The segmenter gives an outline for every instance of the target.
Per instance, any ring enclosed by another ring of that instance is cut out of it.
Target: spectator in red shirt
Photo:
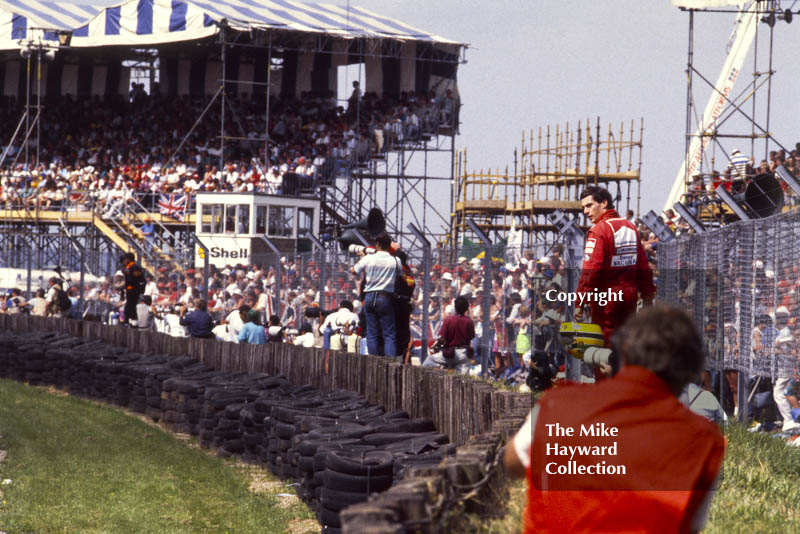
[[[460,296],[454,300],[455,315],[448,316],[444,321],[441,328],[439,340],[437,344],[442,350],[429,355],[423,363],[423,367],[455,369],[462,374],[469,372],[472,348],[470,344],[475,335],[473,320],[465,315],[469,307],[466,297]]]

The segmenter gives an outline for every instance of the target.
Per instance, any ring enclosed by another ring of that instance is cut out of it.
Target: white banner
[[[702,120],[691,140],[688,155],[682,164],[674,182],[664,207],[665,211],[679,201],[686,188],[686,178],[691,177],[700,171],[703,156],[706,147],[711,138],[706,135],[714,131],[717,120],[725,108],[743,63],[749,51],[754,38],[758,21],[757,4],[753,3],[749,11],[738,13],[736,24],[736,36],[702,117]]]

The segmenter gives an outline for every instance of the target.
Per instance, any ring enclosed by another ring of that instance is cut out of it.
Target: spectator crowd
[[[353,321],[364,309],[359,279],[349,271],[358,259],[352,256],[323,262],[320,256],[288,255],[280,258],[282,276],[279,296],[275,264],[233,265],[224,268],[210,267],[207,300],[204,300],[204,278],[201,270],[189,269],[180,274],[162,266],[154,275],[149,273],[139,306],[139,317],[147,316],[136,326],[155,329],[173,335],[189,335],[181,318],[199,309],[209,314],[214,323],[213,334],[219,339],[240,343],[243,326],[249,322],[261,325],[270,339],[269,331],[279,327],[281,341],[297,342],[309,346],[331,346],[366,353],[366,331],[364,321]],[[419,357],[423,330],[427,330],[429,348],[433,349],[446,318],[457,315],[456,299],[460,297],[468,307],[463,315],[474,323],[474,336],[469,343],[472,371],[482,358],[481,340],[485,329],[489,331],[490,347],[488,357],[495,376],[504,381],[521,384],[528,378],[528,368],[538,365],[546,385],[556,374],[555,366],[564,364],[555,334],[564,315],[564,302],[550,302],[543,296],[547,290],[565,287],[565,267],[561,259],[562,249],[557,245],[547,257],[536,259],[532,251],[526,251],[513,266],[498,260],[492,274],[488,325],[483,323],[483,264],[479,258],[460,257],[454,262],[439,261],[430,271],[431,297],[428,302],[428,323],[422,324],[423,295],[420,270],[411,262],[408,273],[418,281],[409,300],[411,311],[409,323],[411,343],[398,349],[398,356],[409,363]],[[125,276],[119,271],[113,276],[88,282],[84,289],[86,318],[112,323],[123,319]],[[44,308],[31,308],[17,288],[4,299],[3,311],[7,313],[29,312],[38,315],[53,314]],[[79,318],[79,288],[76,282],[64,284],[64,291],[74,303],[63,315]],[[333,333],[360,333],[365,343],[349,347]]]
[[[311,190],[343,168],[363,163],[397,145],[419,141],[424,133],[436,133],[444,121],[454,121],[457,102],[451,94],[403,92],[398,98],[354,91],[346,110],[332,94],[303,93],[299,98],[274,98],[270,100],[268,142],[263,139],[267,118],[265,96],[228,98],[235,112],[225,125],[225,153],[221,158],[219,113],[209,112],[189,130],[209,103],[207,98],[189,97],[168,98],[156,93],[148,96],[138,85],[128,101],[121,97],[73,99],[69,96],[45,99],[38,140],[33,134],[23,148],[21,135],[11,143],[12,127],[1,140],[6,157],[0,172],[0,201],[4,206],[51,209],[67,203],[81,207],[95,199],[104,207],[130,194],[155,196],[162,193],[193,193],[203,191],[255,191],[274,194],[294,194],[303,190]],[[17,123],[25,107],[9,98],[0,107],[0,120],[9,125]],[[38,164],[24,164],[38,158]]]

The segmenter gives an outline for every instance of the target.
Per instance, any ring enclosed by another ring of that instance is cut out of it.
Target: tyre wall
[[[373,370],[372,376],[395,381],[401,391],[407,368],[375,358],[302,349],[282,345],[260,354],[253,346],[220,355],[213,345],[228,347],[232,345],[203,340],[151,339],[123,327],[86,328],[89,323],[26,317],[0,316],[0,376],[39,385],[55,385],[73,394],[117,404],[165,423],[174,431],[197,435],[200,445],[215,449],[219,456],[238,456],[247,462],[260,463],[282,477],[298,481],[298,495],[314,509],[325,533],[442,532],[460,530],[466,513],[493,514],[506,505],[505,476],[500,466],[502,444],[522,423],[528,405],[517,406],[491,422],[491,431],[470,437],[459,447],[449,443],[431,418],[413,417],[403,409],[393,409],[369,401],[364,394],[337,388],[330,369]],[[435,371],[424,371],[421,384],[429,388],[457,387],[469,392],[472,385],[487,385]],[[325,391],[304,383],[322,359],[320,384],[333,388]],[[226,369],[215,369],[199,360],[194,354],[217,357]],[[263,372],[270,365],[288,368],[299,380],[289,380],[281,373]],[[445,419],[461,410],[434,411]],[[352,367],[354,359],[368,362],[361,367]],[[136,345],[149,348],[146,353],[130,349]],[[378,386],[370,389],[375,396],[385,389]],[[411,403],[417,409],[430,403]],[[447,403],[447,395],[435,397]]]
[[[259,373],[285,376],[291,384],[307,384],[322,391],[346,390],[361,394],[371,403],[384,406],[388,410],[404,410],[413,418],[430,418],[440,432],[447,435],[453,444],[462,445],[472,436],[491,431],[496,422],[501,427],[518,425],[520,414],[527,414],[531,407],[532,395],[499,390],[484,381],[439,370],[424,369],[418,366],[406,366],[388,361],[384,358],[282,344],[246,345],[195,338],[179,338],[148,331],[140,331],[123,326],[109,326],[94,322],[35,317],[26,315],[0,315],[0,329],[22,332],[37,331],[55,331],[106,343],[138,353],[193,357],[203,364],[217,371]]]

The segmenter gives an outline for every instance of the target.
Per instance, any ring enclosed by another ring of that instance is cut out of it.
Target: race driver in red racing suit
[[[637,231],[631,223],[620,216],[614,208],[610,193],[602,187],[589,186],[579,195],[583,211],[593,224],[587,236],[584,254],[582,271],[577,290],[578,294],[595,294],[611,290],[615,296],[621,291],[622,298],[612,302],[610,297],[603,307],[593,299],[589,301],[592,322],[601,326],[606,346],[610,346],[611,335],[631,315],[636,311],[640,293],[645,305],[652,304],[655,291],[651,270]],[[585,295],[585,301],[589,300],[589,295]]]

